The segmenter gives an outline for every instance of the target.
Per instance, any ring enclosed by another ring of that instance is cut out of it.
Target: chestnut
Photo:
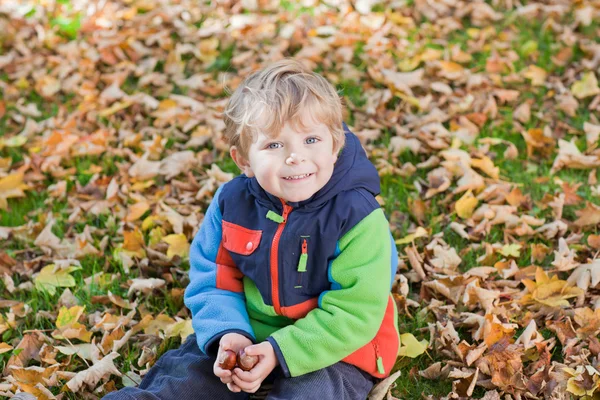
[[[223,350],[220,354],[218,358],[218,364],[220,368],[227,370],[232,370],[235,368],[236,364],[236,354],[234,351],[230,350]]]
[[[237,363],[239,368],[245,371],[249,371],[257,364],[258,360],[258,356],[247,355],[244,350],[245,349],[240,349],[237,355]]]

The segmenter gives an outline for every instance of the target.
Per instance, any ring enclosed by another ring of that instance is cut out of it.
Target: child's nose
[[[295,163],[299,163],[305,161],[305,158],[301,155],[297,153],[291,153],[289,157],[286,160],[286,164],[290,165]]]

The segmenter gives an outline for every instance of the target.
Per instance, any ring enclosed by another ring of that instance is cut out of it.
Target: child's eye
[[[319,139],[315,137],[311,137],[306,139],[306,143],[309,144],[317,143],[319,140]]]
[[[275,149],[280,148],[278,147],[282,145],[281,144],[276,142],[268,144],[266,148],[271,149]]]

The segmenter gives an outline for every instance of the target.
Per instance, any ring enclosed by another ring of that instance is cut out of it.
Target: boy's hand
[[[267,341],[244,348],[247,355],[258,356],[259,359],[257,364],[249,371],[244,371],[237,367],[234,369],[232,377],[233,383],[242,390],[248,393],[255,393],[260,387],[263,381],[278,364],[278,361],[271,344]]]
[[[217,360],[214,364],[213,369],[214,374],[224,383],[228,386],[229,390],[233,392],[240,392],[241,390],[232,380],[232,371],[223,369],[219,367],[218,362],[219,357],[223,351],[228,350],[234,351],[236,355],[239,350],[251,345],[252,345],[252,341],[245,336],[235,333],[231,333],[223,335],[219,342],[219,348],[217,356]]]

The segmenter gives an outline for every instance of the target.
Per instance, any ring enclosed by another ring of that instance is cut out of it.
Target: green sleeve
[[[391,274],[391,245],[388,222],[385,217],[382,209],[378,208],[358,223],[339,240],[339,255],[332,263],[330,273],[333,288],[322,293],[319,299],[319,307],[314,309],[293,324],[280,329],[272,334],[268,339],[273,345],[283,370],[289,376],[298,376],[321,369],[340,361],[344,358],[365,345],[374,338],[382,322],[389,298]]]

